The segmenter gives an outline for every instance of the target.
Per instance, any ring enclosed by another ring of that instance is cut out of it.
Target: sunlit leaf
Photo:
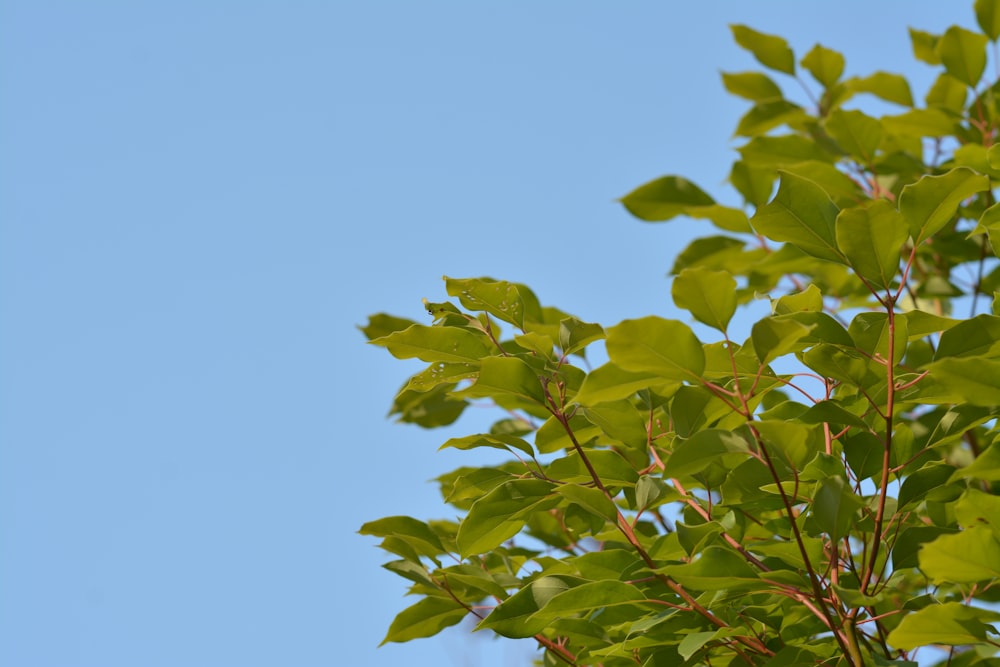
[[[840,109],[835,109],[829,115],[826,122],[826,130],[840,146],[846,152],[866,164],[871,164],[882,137],[882,127],[878,120],[856,110],[845,111]]]
[[[425,597],[396,616],[391,625],[386,636],[380,645],[390,642],[405,642],[416,638],[429,637],[435,635],[445,628],[458,624],[469,612],[466,608],[451,598]]]
[[[664,378],[676,380],[693,380],[698,378],[704,369],[705,359],[701,344],[689,327],[680,322],[664,319],[654,316],[649,316],[640,319],[626,320],[607,330],[606,348],[609,356],[615,364],[626,371],[641,372],[653,372]]]
[[[790,243],[810,255],[837,262],[843,262],[844,258],[837,245],[835,233],[835,222],[839,211],[825,192],[812,182],[785,172],[781,177],[778,193],[771,202],[757,211],[751,222],[757,231],[774,240]]]
[[[845,64],[844,56],[838,52],[817,44],[802,58],[801,65],[822,85],[828,88],[838,81],[844,70]]]
[[[886,101],[912,108],[914,104],[909,82],[902,75],[883,72],[876,72],[866,77],[852,78],[845,82],[848,89],[858,93],[866,93],[874,95]]]
[[[691,438],[680,442],[665,463],[664,477],[683,477],[697,474],[718,460],[727,461],[738,465],[750,452],[749,444],[739,434],[730,431],[715,429],[697,431]]]
[[[730,73],[722,72],[723,83],[727,91],[733,94],[755,102],[768,101],[782,98],[782,91],[774,81],[764,74],[759,72],[750,72]]]
[[[672,295],[676,305],[689,311],[698,321],[724,332],[736,308],[736,281],[729,272],[700,269],[685,269],[675,277],[672,286]]]
[[[938,645],[955,646],[978,643],[987,639],[987,633],[995,634],[995,628],[987,622],[999,620],[1000,616],[995,612],[968,606],[958,602],[946,602],[941,604],[931,605],[905,616],[898,626],[888,635],[887,640],[892,646],[904,650],[909,650],[922,646]]]
[[[384,347],[395,357],[402,359],[415,357],[427,362],[476,362],[496,351],[487,335],[467,328],[414,325],[407,328],[370,341],[370,343]]]
[[[988,40],[986,36],[966,30],[958,26],[950,26],[939,40],[936,46],[936,51],[947,72],[958,80],[971,87],[975,87],[981,78],[986,64],[986,47]]]
[[[939,231],[953,219],[961,202],[965,199],[989,188],[989,179],[966,168],[957,168],[939,176],[923,176],[918,181],[903,188],[899,203],[899,209],[908,223],[911,235],[918,245]]]
[[[795,72],[795,57],[786,40],[780,37],[759,32],[743,25],[730,25],[734,40],[742,47],[751,52],[760,63],[767,67],[793,76]]]
[[[1000,7],[995,0],[975,0],[974,6],[977,22],[985,35],[995,42],[1000,34]]]

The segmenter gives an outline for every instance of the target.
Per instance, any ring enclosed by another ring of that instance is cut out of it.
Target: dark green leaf
[[[542,631],[548,623],[548,619],[531,617],[555,596],[581,582],[576,577],[554,576],[542,576],[526,586],[496,607],[476,628],[481,629],[490,629],[503,636],[514,638],[523,638],[530,637]]]

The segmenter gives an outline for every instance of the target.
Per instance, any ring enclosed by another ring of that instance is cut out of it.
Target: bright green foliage
[[[705,219],[716,229],[677,254],[670,292],[685,321],[650,315],[605,327],[543,305],[527,286],[484,278],[445,279],[450,302],[426,303],[431,322],[376,314],[362,330],[375,346],[430,364],[403,384],[391,408],[400,420],[430,428],[453,423],[469,404],[496,406],[500,417],[487,432],[450,438],[442,446],[462,450],[486,448],[503,462],[446,473],[437,479],[453,520],[428,521],[397,515],[363,525],[394,558],[384,566],[409,581],[416,601],[391,624],[385,642],[427,637],[472,615],[482,630],[539,643],[544,665],[846,665],[916,665],[918,657],[963,666],[1000,664],[1000,425],[1000,208],[994,194],[1000,178],[1000,82],[985,78],[1000,30],[1000,0],[975,0],[979,33],[954,26],[940,35],[910,30],[914,56],[939,70],[919,109],[906,78],[886,71],[844,79],[845,56],[819,44],[798,60],[785,39],[733,25],[733,36],[768,72],[724,73],[724,88],[752,105],[737,124],[738,156],[728,174],[741,205],[724,205],[686,178],[665,175],[637,188],[620,200],[630,213],[647,222]],[[782,77],[797,77],[798,66],[812,77],[810,103],[785,98]],[[744,305],[766,299],[771,313],[749,324],[749,338],[736,339]],[[869,94],[902,108],[873,116]]]

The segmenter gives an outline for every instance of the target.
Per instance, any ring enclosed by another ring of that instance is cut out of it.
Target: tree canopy
[[[1000,73],[987,74],[988,52],[996,70],[1000,0],[976,0],[977,32],[953,25],[940,35],[910,29],[914,58],[940,71],[919,105],[905,77],[885,71],[845,79],[845,56],[820,43],[798,57],[783,38],[734,24],[732,36],[764,69],[721,74],[725,89],[750,104],[735,128],[740,142],[728,176],[743,205],[727,207],[683,176],[666,175],[638,187],[620,200],[633,216],[648,223],[704,219],[715,229],[677,254],[671,272],[671,297],[689,318],[639,317],[605,327],[543,304],[528,286],[489,278],[445,278],[446,301],[426,303],[426,323],[379,313],[361,329],[371,342],[401,359],[416,358],[428,364],[397,391],[391,414],[429,429],[454,423],[470,404],[493,404],[499,417],[486,432],[448,439],[441,447],[496,449],[504,463],[454,470],[437,478],[450,519],[424,520],[402,515],[373,520],[360,528],[393,557],[384,567],[408,580],[416,602],[396,616],[384,641],[399,642],[430,636],[472,615],[482,630],[538,642],[544,665],[914,665],[920,647],[938,646],[951,666],[998,664],[1000,602],[1000,443],[1000,211],[992,181],[1000,179]],[[731,338],[731,322],[762,302],[770,306],[743,341]],[[789,83],[807,91],[803,102],[786,93]]]

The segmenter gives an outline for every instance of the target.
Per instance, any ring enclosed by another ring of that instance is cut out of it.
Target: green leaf
[[[813,312],[820,312],[823,308],[823,300],[822,293],[814,284],[810,284],[800,292],[783,295],[777,299],[772,301],[772,310],[774,315],[781,315],[806,311]]]
[[[958,602],[946,602],[942,604],[933,604],[905,616],[900,623],[887,637],[887,642],[894,647],[903,650],[910,650],[922,646],[940,645],[951,646],[959,646],[984,642],[987,638],[987,633],[996,633],[995,628],[984,621],[994,621],[999,617],[995,612],[968,606]]]
[[[370,340],[383,337],[395,332],[403,330],[411,326],[417,324],[413,320],[397,317],[382,313],[370,316],[368,324],[363,327],[358,327],[366,337]]]
[[[775,128],[784,125],[792,125],[807,119],[807,114],[800,106],[786,100],[774,100],[758,103],[754,106],[740,119],[735,132],[735,136],[752,137],[762,135]]]
[[[988,40],[986,36],[966,30],[958,26],[951,26],[941,37],[936,46],[937,53],[947,72],[958,80],[973,88],[977,85],[981,78],[986,64],[986,47]]]
[[[698,321],[724,332],[736,309],[736,295],[737,283],[730,273],[723,271],[714,271],[703,269],[685,269],[676,276],[672,285],[672,294],[675,304],[679,307],[689,311]]]
[[[918,245],[945,227],[954,217],[962,201],[975,194],[989,189],[989,179],[965,167],[952,170],[939,176],[923,176],[917,182],[904,187],[899,200],[899,209],[909,225],[910,234]]]
[[[391,536],[401,538],[411,545],[420,554],[432,557],[443,554],[445,550],[439,538],[427,524],[423,522],[408,516],[392,516],[365,523],[359,531],[360,534],[387,537]]]
[[[777,453],[794,469],[800,470],[816,455],[816,450],[810,441],[810,429],[799,423],[790,421],[763,420],[754,422],[753,427],[759,434],[772,457]]]
[[[762,365],[766,365],[787,354],[804,349],[809,343],[799,344],[813,328],[794,320],[775,317],[766,317],[753,324],[751,337],[754,350]]]
[[[748,205],[759,206],[767,202],[771,195],[776,177],[776,173],[769,168],[761,169],[756,165],[742,160],[734,163],[731,169],[729,180],[744,198]]]
[[[427,362],[453,362],[457,363],[473,361],[477,362],[493,353],[495,349],[489,339],[481,332],[467,328],[413,325],[404,330],[371,340],[370,343],[384,347],[395,357],[402,359],[415,357]]]
[[[979,357],[949,358],[936,361],[929,365],[928,369],[932,377],[947,389],[961,396],[966,402],[974,405],[991,406],[1000,406],[1000,361]]]
[[[888,132],[906,139],[926,137],[940,138],[951,135],[955,130],[955,122],[949,115],[937,108],[930,108],[926,109],[914,109],[899,115],[889,116],[882,116],[881,122],[884,129]]]
[[[800,135],[784,135],[780,136],[761,136],[755,137],[738,149],[744,160],[757,166],[782,167],[796,164],[806,161],[829,161],[832,156],[824,150],[814,141]]]
[[[445,628],[456,625],[468,614],[468,610],[457,602],[449,598],[425,597],[396,616],[391,625],[386,636],[380,645],[390,642],[405,642],[413,639],[428,637],[435,635]]]
[[[964,109],[969,89],[959,81],[943,71],[937,78],[925,97],[926,105],[960,115]]]
[[[780,37],[759,32],[743,25],[730,25],[734,40],[743,48],[751,52],[755,58],[764,66],[790,75],[795,75],[795,57],[786,40]]]
[[[616,522],[618,514],[617,507],[603,492],[596,488],[581,486],[577,484],[561,484],[556,489],[556,493],[567,500],[587,510],[604,519]]]
[[[909,237],[909,229],[906,221],[888,201],[880,199],[865,207],[860,206],[842,210],[836,220],[836,235],[837,245],[844,254],[850,266],[861,276],[874,286],[889,290],[898,272],[902,247]]]
[[[854,92],[871,94],[889,102],[908,107],[913,107],[914,103],[910,87],[906,78],[900,75],[880,71],[865,77],[850,79],[844,83],[848,89]]]
[[[646,602],[646,597],[639,588],[631,584],[615,580],[604,580],[585,583],[561,592],[552,597],[539,611],[536,615],[549,619],[579,613],[584,613],[613,606]]]
[[[906,316],[900,313],[894,314],[894,320],[891,326],[895,328],[895,336],[892,335],[889,319],[887,314],[883,312],[862,312],[853,318],[848,330],[858,349],[867,354],[883,360],[891,359],[893,364],[898,364],[902,359],[905,353],[907,340],[907,327]],[[889,351],[890,338],[893,338],[894,349]],[[875,364],[880,371],[883,364]]]
[[[825,125],[827,131],[845,152],[867,164],[871,164],[882,137],[882,127],[878,120],[856,110],[847,111],[835,108],[828,116]]]
[[[930,65],[937,65],[941,64],[941,60],[937,50],[937,45],[940,38],[930,33],[910,28],[909,30],[914,56],[918,59]]]
[[[713,545],[706,547],[691,564],[671,565],[657,568],[657,572],[663,573],[684,584],[685,588],[705,591],[751,589],[758,587],[761,583],[756,573],[741,555],[727,548]]]
[[[839,476],[824,478],[818,485],[812,502],[812,516],[820,530],[830,535],[832,540],[836,542],[842,537],[849,534],[857,512],[864,504],[862,500],[855,495],[844,478]]]
[[[845,64],[844,56],[838,52],[817,44],[801,59],[801,65],[822,85],[827,89],[838,81],[844,70]]]
[[[813,182],[782,171],[778,192],[772,202],[758,209],[751,221],[757,231],[770,239],[791,244],[810,255],[840,263],[845,261],[836,243],[835,226],[838,209],[823,190]]]
[[[490,278],[456,279],[445,277],[447,293],[451,296],[457,296],[464,307],[473,311],[484,311],[503,321],[513,324],[519,328],[524,328],[525,302],[520,293],[528,288],[504,281],[498,281]],[[534,319],[540,319],[540,312]]]
[[[389,415],[399,415],[399,421],[417,424],[425,428],[432,428],[451,424],[460,416],[468,404],[466,401],[453,398],[449,392],[454,387],[450,383],[433,387],[427,391],[417,391],[404,387],[397,395],[390,410]]]
[[[497,487],[473,504],[458,531],[457,544],[462,558],[488,552],[518,533],[524,524],[524,519],[519,517],[548,503],[550,507],[558,503],[559,497],[552,495],[553,485],[546,481],[535,479],[520,479],[507,482]]]
[[[456,396],[475,398],[489,397],[502,402],[505,397],[512,397],[528,405],[545,406],[546,401],[539,375],[532,367],[517,357],[488,357],[482,361],[479,377],[474,384],[459,392],[455,392]]]
[[[471,362],[459,363],[449,363],[439,362],[432,364],[425,370],[410,377],[404,389],[416,392],[426,392],[443,384],[452,385],[464,380],[476,377],[479,372],[479,365]]]
[[[640,186],[619,200],[631,214],[643,221],[665,221],[687,213],[693,207],[701,207],[715,205],[714,200],[696,185],[687,179],[676,176],[665,176]]]
[[[559,328],[559,345],[564,354],[573,354],[581,352],[586,346],[595,341],[603,339],[605,335],[602,327],[598,324],[582,322],[573,316],[560,321]]]
[[[523,638],[530,637],[544,630],[549,621],[545,618],[531,618],[556,595],[569,589],[581,581],[575,577],[557,576],[542,576],[526,586],[496,607],[487,617],[478,624],[477,629],[489,629],[503,636],[511,638]]]
[[[990,482],[1000,481],[1000,445],[995,443],[984,451],[969,465],[957,470],[954,474],[954,478],[972,478]]]
[[[632,402],[625,400],[607,402],[597,406],[583,408],[581,412],[589,421],[598,426],[609,437],[628,446],[645,449],[648,436],[646,425],[648,413],[640,411]]]
[[[1000,578],[1000,541],[989,526],[977,524],[958,533],[940,536],[932,542],[925,544],[919,554],[920,567],[930,578],[935,585],[947,583],[973,583]]]
[[[977,22],[983,32],[990,40],[995,42],[1000,34],[1000,6],[996,0],[975,0],[974,6]]]
[[[467,450],[479,447],[488,447],[510,451],[518,450],[530,457],[534,455],[531,445],[522,439],[514,436],[501,434],[493,435],[481,434],[449,439],[438,449],[452,448]]]
[[[682,323],[653,316],[648,316],[640,319],[626,320],[607,330],[606,349],[611,361],[624,370],[636,372],[653,372],[664,379],[698,381],[705,367],[705,358],[702,346],[689,327]]]
[[[927,464],[911,474],[906,478],[900,488],[898,499],[898,508],[902,510],[912,503],[920,502],[931,492],[945,485],[955,472],[954,466],[943,464],[939,462],[933,462]]]
[[[643,390],[650,389],[664,396],[670,396],[680,385],[679,381],[671,380],[664,381],[661,377],[651,372],[635,372],[625,371],[613,363],[609,362],[589,373],[585,379],[581,388],[573,400],[581,405],[590,406],[628,398]]]
[[[627,460],[613,450],[601,450],[591,449],[586,452],[587,460],[601,479],[606,485],[626,486],[633,486],[638,479],[638,474]],[[569,455],[557,459],[550,464],[546,472],[549,477],[566,483],[583,484],[593,483],[593,478],[583,458],[575,452]]]
[[[783,98],[781,89],[765,74],[758,72],[751,72],[731,73],[721,72],[725,89],[730,93],[755,102],[768,101]]]
[[[679,442],[665,463],[664,478],[687,477],[700,473],[714,463],[721,460],[725,465],[735,466],[742,462],[749,454],[750,450],[748,443],[738,433],[720,429],[707,429],[696,432],[691,438]]]
[[[982,356],[993,357],[1000,355],[1000,317],[994,315],[980,314],[970,319],[962,321],[950,328],[942,334],[935,355],[936,360],[952,357]]]

